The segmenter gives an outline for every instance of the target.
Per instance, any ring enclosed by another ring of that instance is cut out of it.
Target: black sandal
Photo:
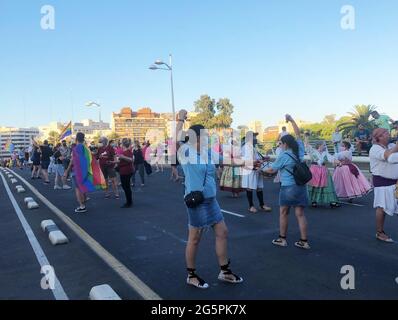
[[[187,268],[188,273],[187,284],[195,287],[201,289],[208,289],[209,287],[209,285],[201,278],[196,274],[196,269],[193,269]],[[198,283],[192,283],[191,280],[193,279],[197,279],[198,281]]]
[[[231,269],[230,268],[230,262],[231,264],[230,260],[227,265],[219,267],[222,268],[218,277],[219,280],[222,281],[234,284],[242,283],[243,282],[243,278],[233,273]],[[233,277],[234,279],[231,278]]]

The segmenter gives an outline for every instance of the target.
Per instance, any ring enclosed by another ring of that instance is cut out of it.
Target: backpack
[[[294,178],[297,185],[302,186],[306,185],[306,184],[312,180],[312,174],[309,168],[306,164],[307,163],[299,161],[296,157],[294,157],[288,153],[287,153],[296,163],[292,172],[286,169],[289,173],[293,175]]]

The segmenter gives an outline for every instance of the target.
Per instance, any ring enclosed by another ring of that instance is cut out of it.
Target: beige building
[[[112,113],[111,128],[119,137],[128,137],[141,142],[145,141],[147,139],[147,135],[154,135],[157,131],[157,136],[166,134],[166,130],[167,120],[158,113],[154,113],[150,108],[143,108],[135,112],[129,107],[125,107],[118,113]]]

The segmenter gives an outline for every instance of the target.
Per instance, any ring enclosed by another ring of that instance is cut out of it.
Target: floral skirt
[[[240,173],[240,169],[239,167],[235,167],[225,166],[222,173],[220,181],[220,189],[223,191],[238,193],[245,191],[242,187],[242,177]]]

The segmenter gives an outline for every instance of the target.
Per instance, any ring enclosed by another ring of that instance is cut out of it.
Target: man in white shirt
[[[376,210],[376,217],[377,231],[376,238],[381,241],[391,243],[394,241],[384,232],[385,217],[387,213],[390,217],[398,213],[398,205],[396,195],[396,186],[398,178],[398,144],[390,144],[390,135],[387,129],[379,128],[373,131],[373,139],[374,143],[370,151],[370,166],[373,177],[374,191],[374,207]]]

